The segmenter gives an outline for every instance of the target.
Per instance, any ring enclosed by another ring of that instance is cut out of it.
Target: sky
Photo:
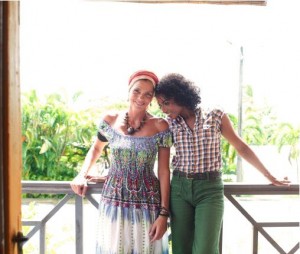
[[[241,56],[239,49],[243,48],[243,85],[252,85],[254,92],[254,98],[257,105],[267,103],[277,112],[279,119],[300,125],[300,118],[298,113],[300,93],[299,89],[300,81],[300,39],[298,35],[300,20],[300,0],[269,0],[266,6],[246,6],[190,4],[145,4],[106,2],[94,0],[63,0],[59,1],[41,0],[22,0],[20,4],[20,48],[21,88],[23,92],[34,89],[43,94],[61,91],[71,95],[77,91],[83,91],[87,100],[100,100],[106,96],[112,100],[127,99],[127,82],[130,74],[139,69],[148,69],[154,71],[160,77],[171,72],[179,72],[200,86],[203,105],[219,105],[229,112],[237,114],[239,80],[240,76],[239,67]]]

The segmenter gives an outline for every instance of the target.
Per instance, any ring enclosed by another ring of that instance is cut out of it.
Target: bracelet
[[[166,208],[162,206],[161,208],[160,206],[160,211],[164,211],[168,213],[169,213],[169,210]]]
[[[169,217],[169,214],[159,213],[159,216]]]
[[[165,216],[165,217],[169,217],[170,215],[170,213],[168,209],[164,207],[161,207],[158,215]]]

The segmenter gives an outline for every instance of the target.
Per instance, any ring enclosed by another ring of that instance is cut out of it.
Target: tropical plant
[[[81,96],[80,92],[75,93],[70,102],[59,94],[53,94],[40,98],[34,90],[22,95],[22,101],[23,166],[23,172],[22,176],[24,180],[72,180],[81,166],[88,150],[95,136],[97,127],[97,121],[102,112],[109,110],[126,110],[126,101],[112,102],[109,98],[101,100],[91,107],[75,111],[74,106]],[[300,130],[294,127],[290,124],[284,123],[279,124],[271,108],[266,105],[258,107],[254,104],[253,97],[253,91],[251,86],[245,86],[243,100],[244,115],[242,121],[242,137],[249,145],[278,145],[279,151],[284,146],[289,145],[290,149],[289,160],[298,162],[299,154],[299,142]],[[223,171],[225,175],[229,175],[236,174],[236,163],[237,155],[235,150],[226,140],[221,139]],[[109,146],[106,146],[99,161],[101,168],[107,168],[110,166],[109,155]],[[160,117],[165,117],[155,100],[149,108],[149,112],[154,115]],[[228,115],[233,124],[236,129],[238,122],[237,117],[229,113]]]
[[[221,140],[222,160],[222,170],[223,174],[228,175],[235,175],[236,173],[236,158],[237,154],[235,149],[228,143],[228,141],[223,138]],[[234,127],[235,128],[236,128],[238,121],[237,117],[231,114],[227,114],[230,119]]]
[[[300,148],[300,127],[294,127],[292,124],[288,123],[281,123],[276,131],[273,136],[273,142],[277,144],[278,146],[278,150],[280,153],[284,146],[285,147],[289,147],[288,160],[291,165],[295,162],[295,164],[297,172],[299,174],[299,164]],[[299,175],[298,178],[299,180]]]
[[[242,137],[248,145],[268,145],[273,144],[273,136],[275,131],[278,127],[278,123],[277,118],[271,107],[266,104],[262,106],[258,107],[254,102],[253,95],[253,91],[252,86],[248,85],[243,88],[243,92],[244,90],[243,97],[243,105],[244,109],[242,123],[243,128],[242,131]]]
[[[30,92],[22,96],[22,125],[23,145],[22,149],[23,167],[22,178],[33,180],[69,180],[73,178],[76,171],[80,166],[84,158],[91,143],[91,139],[95,133],[95,124],[92,120],[93,111],[84,112],[84,111],[77,112],[68,107],[67,102],[58,94],[53,94],[46,97],[44,101],[40,100],[35,90]],[[80,95],[72,97],[74,101]]]

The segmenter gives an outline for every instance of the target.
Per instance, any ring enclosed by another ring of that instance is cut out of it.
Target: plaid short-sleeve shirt
[[[187,173],[200,173],[220,170],[222,164],[221,157],[221,121],[225,111],[217,109],[205,111],[201,108],[198,108],[195,113],[196,117],[193,131],[190,129],[182,117],[180,116],[175,119],[168,119],[170,128],[173,134],[174,144],[176,153],[171,161],[174,169]]]

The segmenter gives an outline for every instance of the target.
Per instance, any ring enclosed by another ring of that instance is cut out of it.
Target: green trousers
[[[172,254],[219,254],[219,241],[224,209],[224,188],[222,178],[203,180],[187,179],[183,177],[173,176],[171,183],[171,193],[170,198],[171,220],[172,248]]]

